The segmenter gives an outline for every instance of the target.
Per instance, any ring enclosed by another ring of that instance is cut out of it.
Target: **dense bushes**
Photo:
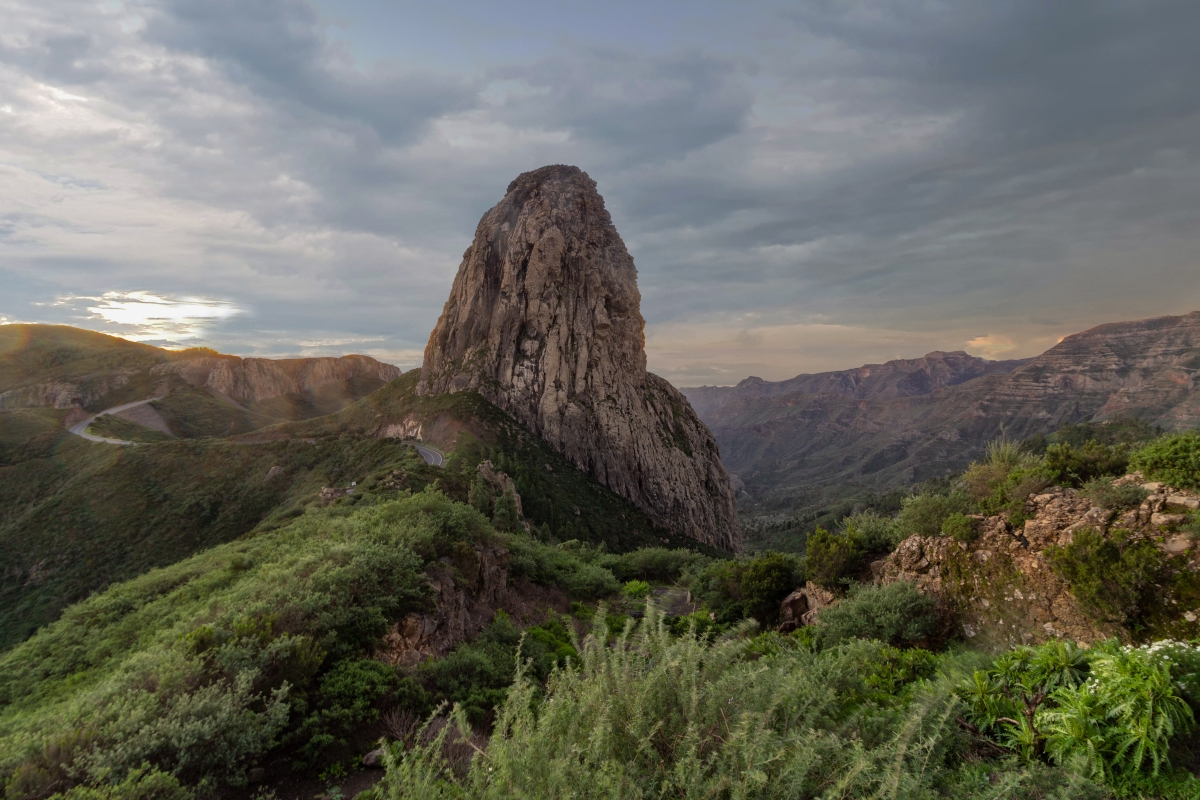
[[[898,647],[909,647],[928,643],[937,631],[937,620],[932,599],[920,593],[910,583],[896,582],[880,586],[858,585],[852,588],[845,599],[821,612],[816,631],[817,641],[823,646],[836,645],[855,638],[876,640]]]
[[[1193,431],[1160,438],[1147,444],[1133,454],[1130,463],[1131,468],[1141,471],[1150,480],[1161,481],[1174,488],[1200,490],[1200,432]]]
[[[1001,797],[1017,800],[1053,797],[1098,798],[1101,791],[1087,780],[1036,764],[1023,766],[1012,759],[982,759],[968,749],[968,736],[955,720],[963,709],[948,680],[936,678],[936,656],[904,653],[873,642],[854,642],[817,651],[778,635],[750,650],[735,637],[711,641],[688,635],[673,637],[659,614],[652,612],[630,633],[605,646],[611,632],[601,627],[581,644],[579,665],[553,672],[544,690],[520,675],[498,713],[495,730],[476,758],[456,760],[453,756],[470,734],[462,714],[451,714],[460,725],[433,724],[417,746],[388,748],[386,777],[372,791],[373,800],[468,798],[559,798],[739,797],[748,799],[842,797],[940,798]]]
[[[1055,485],[1077,487],[1095,478],[1124,474],[1129,463],[1129,448],[1125,445],[1106,445],[1091,439],[1081,447],[1074,447],[1067,443],[1053,444],[1047,448],[1044,459],[1044,468],[1047,476]]]
[[[864,554],[852,537],[842,534],[831,533],[823,528],[819,528],[807,538],[805,556],[805,576],[807,580],[821,587],[831,590],[841,588],[842,580],[858,570]]]
[[[1200,679],[1200,656],[1195,645],[1165,642],[1134,649],[1109,641],[1084,652],[1070,642],[1054,641],[1035,648],[1019,647],[1003,655],[987,670],[977,670],[960,691],[967,704],[967,717],[980,731],[1029,760],[1046,757],[1108,784],[1122,796],[1196,797],[1200,784],[1186,770],[1170,768],[1171,745],[1194,727],[1194,712],[1185,693]]]
[[[1111,478],[1094,478],[1083,485],[1080,490],[1080,494],[1090,499],[1099,506],[1108,510],[1121,511],[1137,507],[1147,498],[1148,492],[1137,484],[1129,484],[1115,485]]]
[[[1128,627],[1137,627],[1145,610],[1152,603],[1157,583],[1163,579],[1165,556],[1152,541],[1134,538],[1126,531],[1113,531],[1108,537],[1089,527],[1074,532],[1073,541],[1064,547],[1054,546],[1046,552],[1054,572],[1071,586],[1071,591],[1086,612],[1100,620]]]
[[[915,535],[931,537],[940,535],[942,526],[947,517],[955,513],[967,513],[973,510],[969,498],[964,494],[955,492],[948,495],[926,494],[918,494],[905,499],[897,521],[903,538]]]
[[[282,529],[220,547],[113,588],[69,609],[59,621],[0,658],[0,776],[24,787],[10,797],[32,796],[72,775],[72,781],[122,780],[145,761],[190,783],[206,780],[215,786],[243,781],[246,769],[284,741],[304,761],[335,753],[350,729],[372,720],[381,703],[404,701],[412,689],[381,664],[364,660],[393,621],[426,605],[423,563],[495,536],[482,515],[431,490],[406,499],[352,510],[335,508],[301,517]]]
[[[689,585],[693,595],[702,601],[721,623],[732,623],[747,617],[753,618],[764,624],[771,624],[777,620],[781,601],[801,583],[800,561],[792,555],[769,552],[759,556],[735,560],[713,562],[689,578]]]

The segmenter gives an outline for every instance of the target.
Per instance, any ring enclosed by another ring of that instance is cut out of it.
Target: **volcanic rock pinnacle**
[[[665,380],[647,372],[642,318],[634,262],[616,230],[592,179],[576,167],[555,165],[522,174],[509,185],[505,198],[482,217],[472,244],[465,253],[448,300],[426,347],[418,394],[437,394],[473,389],[511,415],[608,488],[639,506],[660,526],[718,548],[737,552],[741,546],[730,482],[710,431],[698,420],[687,400]]]

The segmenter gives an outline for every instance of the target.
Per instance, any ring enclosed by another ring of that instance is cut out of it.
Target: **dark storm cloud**
[[[113,7],[44,0],[0,11],[0,183],[0,281],[11,287],[0,310],[7,318],[30,318],[29,298],[145,291],[226,299],[247,310],[210,331],[213,342],[244,351],[289,351],[287,341],[387,341],[378,349],[417,358],[477,220],[517,172],[554,162],[578,163],[595,178],[638,264],[653,363],[680,382],[739,377],[743,360],[774,378],[815,367],[812,347],[787,350],[787,337],[811,336],[851,361],[920,353],[882,351],[888,342],[953,349],[975,339],[1033,351],[1059,335],[1109,319],[1185,312],[1200,304],[1200,287],[1186,279],[1200,255],[1200,47],[1200,6],[1188,2],[1046,3],[811,2],[796,6],[745,5],[743,26],[659,47],[622,48],[589,40],[587,30],[567,31],[558,43],[437,71],[419,65],[420,30],[398,30],[392,59],[365,63],[311,3],[300,0],[194,0]],[[679,6],[680,25],[702,15],[704,4]]]

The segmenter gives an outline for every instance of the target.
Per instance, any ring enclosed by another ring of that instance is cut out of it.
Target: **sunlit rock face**
[[[681,394],[661,378],[647,372],[642,318],[634,263],[611,220],[593,180],[575,166],[549,166],[521,175],[509,185],[505,198],[484,215],[461,264],[449,298],[427,346],[418,394],[434,394],[473,389],[514,417],[603,484],[641,507],[661,526],[718,548],[736,551],[741,547],[729,477],[720,461],[715,441]]]

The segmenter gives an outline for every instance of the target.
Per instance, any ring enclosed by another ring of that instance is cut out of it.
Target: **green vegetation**
[[[942,525],[952,514],[969,512],[973,510],[970,500],[965,494],[954,492],[946,495],[932,494],[918,494],[905,499],[897,520],[903,538],[916,535],[930,537],[941,535]]]
[[[88,432],[95,435],[122,440],[146,443],[168,441],[172,440],[172,436],[113,415],[103,415],[96,418],[88,428]]]
[[[1114,531],[1107,537],[1092,529],[1088,528],[1075,532],[1072,543],[1064,547],[1052,547],[1047,553],[1051,566],[1058,575],[1070,584],[1072,593],[1086,611],[1098,619],[1136,629],[1142,624],[1146,609],[1154,605],[1156,588],[1165,582],[1166,557],[1151,541],[1134,538],[1124,531]]]
[[[994,742],[988,751],[975,743],[984,739],[956,721],[969,707],[955,692],[959,657],[938,657],[922,651],[901,651],[873,642],[856,641],[817,650],[790,638],[766,634],[748,645],[739,637],[711,640],[691,634],[674,637],[660,614],[650,610],[644,620],[615,638],[602,621],[578,647],[579,663],[553,671],[543,688],[521,672],[497,714],[493,733],[474,758],[462,744],[473,737],[465,714],[457,709],[432,721],[410,746],[388,747],[386,779],[372,790],[372,800],[440,798],[679,797],[810,798],[825,797],[994,798],[1101,798],[1105,792],[1093,781],[1035,759],[1025,760]]]
[[[89,443],[59,428],[20,447],[16,460],[0,466],[0,481],[6,486],[6,500],[0,511],[0,647],[9,647],[57,617],[65,607],[104,586],[174,562],[213,545],[237,539],[267,520],[282,521],[314,501],[322,485],[345,485],[373,474],[399,470],[409,477],[406,484],[421,489],[432,471],[412,449],[392,440],[353,439],[316,442],[282,441],[251,446],[212,441],[177,441],[126,447]],[[265,477],[274,467],[280,468],[269,482]]]
[[[1080,494],[1090,499],[1102,508],[1113,511],[1122,511],[1138,507],[1148,497],[1148,492],[1137,484],[1129,484],[1115,485],[1112,479],[1108,477],[1091,479],[1081,487]]]
[[[932,599],[920,593],[909,583],[897,582],[879,586],[860,584],[852,587],[846,598],[836,605],[821,611],[815,633],[817,640],[823,646],[837,645],[853,639],[866,639],[880,641],[895,647],[928,646],[936,635],[939,626]]]
[[[762,555],[733,560],[714,561],[688,577],[688,584],[693,595],[703,603],[703,607],[715,615],[717,623],[730,624],[749,617],[768,625],[777,621],[782,600],[800,584],[800,562],[795,556],[769,552]]]
[[[1148,480],[1161,481],[1174,488],[1200,490],[1200,430],[1163,437],[1147,444],[1134,452],[1130,464],[1131,468],[1141,471]]]
[[[842,534],[831,533],[819,527],[808,539],[805,557],[805,575],[806,579],[821,587],[832,590],[841,587],[843,581],[859,570],[863,554],[852,537]]]
[[[480,640],[414,675],[403,675],[371,658],[388,627],[408,612],[429,608],[423,570],[475,557],[479,547],[497,543],[524,552],[526,576],[555,576],[571,552],[495,532],[479,512],[431,488],[400,500],[367,499],[355,505],[312,510],[277,529],[218,547],[116,586],[71,607],[60,620],[0,657],[0,777],[7,781],[9,797],[33,797],[68,783],[122,780],[146,761],[191,785],[242,785],[246,770],[272,753],[284,753],[297,764],[320,764],[345,757],[357,731],[391,707],[423,714],[433,701],[452,699],[485,714],[501,697],[515,666],[520,632],[499,617]],[[521,658],[533,658],[542,674],[573,652],[562,624],[552,621],[526,634]],[[559,564],[542,563],[552,552]]]
[[[1055,641],[1036,648],[1019,647],[1000,656],[990,668],[976,671],[960,691],[968,706],[968,719],[980,732],[1019,754],[1023,760],[1048,759],[1108,785],[1120,797],[1193,798],[1200,790],[1196,776],[1181,766],[1172,767],[1172,756],[1178,762],[1192,744],[1185,739],[1194,726],[1195,687],[1200,679],[1200,653],[1195,645],[1167,642],[1132,649],[1111,641],[1084,652],[1069,642]]]
[[[967,543],[973,542],[979,534],[975,520],[968,515],[957,512],[950,515],[943,521],[941,529],[942,535],[947,536],[957,541]]]
[[[648,596],[651,592],[651,587],[649,583],[645,581],[636,579],[626,582],[622,588],[622,594],[626,597],[633,599],[642,599]]]

